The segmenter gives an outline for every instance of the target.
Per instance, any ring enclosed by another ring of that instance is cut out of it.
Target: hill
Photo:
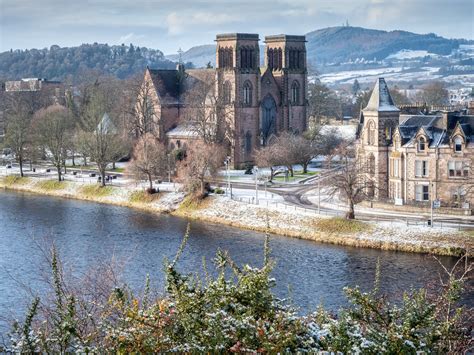
[[[122,79],[137,73],[142,72],[147,65],[154,68],[174,68],[176,64],[165,58],[162,52],[158,50],[124,45],[120,46],[94,43],[95,44],[85,44],[75,47],[61,47],[54,45],[49,48],[24,50],[16,50],[0,53],[0,78],[7,79],[18,79],[28,77],[39,77],[54,80],[64,80],[69,76],[76,79],[87,70],[96,70],[103,74],[109,74]]]
[[[405,31],[385,31],[369,29],[358,27],[341,26],[339,27],[333,27],[317,30],[306,34],[308,57],[312,63],[321,64],[353,61],[359,58],[381,60],[386,58],[391,55],[403,50],[420,51],[438,55],[448,55],[454,50],[458,48],[460,44],[469,42],[465,40],[449,39],[438,36],[432,33],[428,34],[418,34]]]
[[[428,55],[448,55],[462,44],[471,42],[461,39],[448,39],[432,34],[418,34],[405,31],[386,31],[369,29],[358,27],[340,26],[326,28],[306,33],[307,43],[308,61],[313,65],[338,64],[362,59],[379,61],[403,51],[417,52],[420,57]],[[182,54],[183,60],[192,62],[198,67],[203,66],[210,61],[215,65],[215,45],[201,45],[190,49]],[[177,61],[178,55],[171,55],[166,57]]]

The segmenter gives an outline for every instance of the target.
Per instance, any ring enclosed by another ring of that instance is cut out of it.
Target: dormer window
[[[458,136],[457,135],[454,139],[454,148],[455,152],[462,152],[462,148],[463,142],[462,138]]]
[[[420,137],[418,140],[417,148],[418,152],[424,152],[426,147],[426,141],[424,137]]]

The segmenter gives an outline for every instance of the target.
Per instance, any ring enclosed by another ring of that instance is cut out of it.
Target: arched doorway
[[[268,139],[272,134],[276,134],[276,118],[277,112],[276,105],[275,101],[271,95],[267,95],[263,101],[262,100],[261,109],[262,113],[260,123],[260,128],[261,144],[266,146]]]

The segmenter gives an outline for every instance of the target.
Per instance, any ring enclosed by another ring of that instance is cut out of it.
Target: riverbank
[[[234,201],[222,196],[212,196],[198,203],[189,203],[182,192],[162,192],[154,196],[148,196],[136,188],[123,186],[119,187],[110,186],[105,188],[98,188],[96,184],[83,184],[71,182],[57,182],[50,180],[39,180],[31,178],[0,179],[0,187],[7,189],[116,205],[134,208],[155,213],[168,213],[189,219],[221,224],[262,232],[268,231],[275,234],[333,244],[389,250],[455,256],[465,253],[474,256],[474,237],[468,233],[446,228],[442,229],[412,226],[408,227],[402,223],[371,223],[356,221],[349,221],[317,215],[310,211],[286,209],[282,211],[272,206],[268,207]]]

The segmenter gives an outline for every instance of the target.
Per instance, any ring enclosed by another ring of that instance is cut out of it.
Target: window
[[[393,130],[391,125],[389,125],[385,127],[385,139],[388,143],[389,142],[392,140],[392,130]]]
[[[244,84],[243,91],[243,99],[244,105],[249,106],[253,105],[252,104],[252,86],[250,82],[248,81],[247,80]]]
[[[219,68],[232,68],[233,66],[233,49],[231,48],[224,48],[220,47],[218,53]]]
[[[373,121],[370,121],[368,125],[367,136],[367,141],[368,145],[375,145],[375,125]]]
[[[299,104],[299,95],[300,89],[298,81],[295,80],[292,85],[291,90],[291,99],[292,103],[296,105]]]
[[[462,152],[462,147],[463,141],[461,137],[458,136],[454,138],[454,144],[455,152]]]
[[[418,139],[418,143],[417,148],[418,152],[424,152],[426,147],[426,141],[424,137],[421,137]]]
[[[429,185],[416,185],[416,201],[429,201]]]
[[[468,177],[469,175],[469,167],[468,165],[461,161],[449,161],[448,163],[448,167],[449,177]]]
[[[395,177],[399,177],[399,159],[392,159],[391,162],[391,168],[392,176]]]
[[[224,104],[230,104],[231,102],[231,83],[228,81],[226,81],[223,86],[223,98]]]
[[[418,177],[427,177],[428,175],[428,162],[424,160],[416,160],[415,163],[415,176]]]
[[[373,154],[371,154],[368,156],[367,163],[368,172],[370,175],[374,175],[375,173],[375,158]]]

